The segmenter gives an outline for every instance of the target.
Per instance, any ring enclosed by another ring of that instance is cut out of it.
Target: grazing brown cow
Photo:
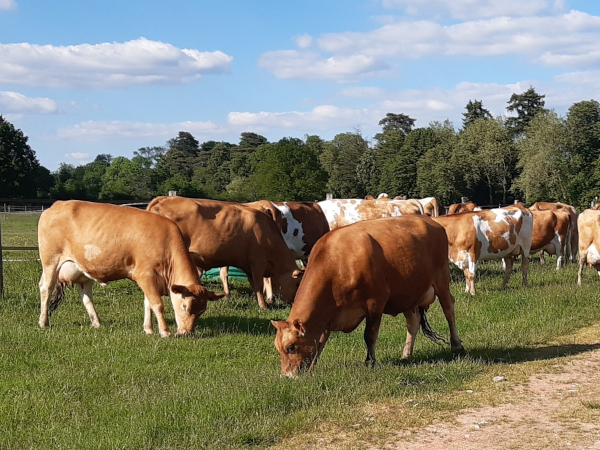
[[[535,202],[529,209],[533,211],[538,210],[538,211],[547,210],[553,211],[562,210],[569,212],[570,224],[570,236],[567,242],[565,256],[567,261],[572,261],[576,258],[578,246],[578,232],[577,219],[578,215],[577,210],[572,206],[564,203],[556,202],[558,203],[546,202]]]
[[[476,211],[482,210],[474,203],[475,202],[468,201],[470,202],[452,204],[449,208],[448,213],[449,214],[456,214],[461,212]]]
[[[540,262],[544,264],[543,254],[546,252],[551,255],[557,255],[557,271],[565,262],[566,245],[570,237],[570,220],[569,213],[563,210],[547,211],[541,211],[535,210],[531,211],[533,218],[532,243],[530,255],[540,252]]]
[[[466,279],[466,291],[475,296],[475,279],[478,261],[503,259],[505,266],[505,273],[502,288],[506,287],[512,270],[513,262],[512,256],[522,254],[522,269],[523,284],[527,285],[527,275],[532,238],[533,217],[528,209],[520,204],[509,207],[441,216],[433,219],[444,227],[448,235],[449,247],[449,258],[458,268],[463,269]]]
[[[583,267],[586,263],[595,268],[600,277],[600,211],[589,209],[579,215],[578,220],[579,237],[578,242],[579,253],[578,276],[577,284],[581,286],[581,280]]]
[[[147,210],[164,216],[174,221],[180,229],[193,260],[198,267],[203,270],[231,265],[239,268],[245,272],[253,289],[257,296],[259,305],[263,310],[267,307],[263,296],[264,278],[272,277],[275,292],[280,293],[285,303],[292,303],[303,272],[298,270],[293,255],[287,247],[275,222],[260,211],[235,203],[201,199],[192,199],[181,197],[157,197],[148,204]]]
[[[407,214],[423,214],[423,209],[421,205],[418,201],[378,200],[344,199],[336,199],[317,202],[328,221],[330,230],[361,221],[387,217],[396,217]]]
[[[271,322],[277,329],[275,345],[281,356],[281,375],[292,377],[301,369],[310,369],[324,346],[331,331],[351,332],[366,318],[364,337],[367,347],[367,363],[375,364],[375,346],[383,313],[396,316],[403,312],[407,321],[407,338],[402,357],[406,359],[411,353],[420,322],[430,332],[423,313],[438,296],[449,325],[451,338],[451,347],[454,352],[462,352],[463,348],[455,327],[454,300],[449,288],[449,268],[447,260],[447,238],[443,229],[426,216],[406,216],[360,222],[334,230],[319,240],[312,252],[311,259],[287,320]]]
[[[144,293],[145,312],[144,321],[144,332],[153,334],[150,308],[157,318],[160,334],[164,337],[171,335],[164,317],[164,307],[161,296],[170,295],[173,306],[179,335],[192,333],[197,318],[206,310],[207,302],[224,296],[207,290],[199,284],[198,274],[183,241],[180,231],[172,221],[134,208],[92,203],[72,200],[66,202],[58,201],[41,215],[38,228],[39,250],[43,271],[40,281],[41,309],[39,324],[43,328],[49,325],[48,314],[58,306],[64,294],[64,284],[76,284],[93,326],[99,327],[100,323],[92,302],[92,285],[94,280],[103,283],[127,278],[136,282]],[[59,282],[57,299],[49,301]]]
[[[274,202],[263,200],[244,204],[244,205],[258,210],[266,214],[273,219],[281,231],[282,237],[296,259],[301,261],[305,267],[310,253],[319,238],[329,231],[329,225],[322,211],[316,202]],[[225,293],[229,295],[228,276],[228,267],[221,267],[220,276],[223,283]],[[267,301],[272,301],[272,293],[270,279],[264,279]]]

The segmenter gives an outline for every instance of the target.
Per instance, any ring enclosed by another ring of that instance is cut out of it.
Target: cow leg
[[[540,264],[544,265],[545,263],[545,261],[544,250],[541,250],[540,253]]]
[[[49,320],[48,305],[57,283],[58,274],[54,267],[45,267],[39,282],[40,296],[40,308],[39,327],[44,328],[49,326]]]
[[[364,334],[364,338],[367,348],[367,354],[366,358],[365,363],[368,366],[374,367],[376,360],[375,353],[375,349],[382,317],[381,313],[370,312],[366,318],[366,324]]]
[[[521,269],[522,273],[522,284],[523,286],[527,286],[528,280],[528,276],[529,258],[524,255],[522,255]]]
[[[229,297],[230,293],[228,278],[229,271],[228,270],[228,266],[223,266],[225,267],[221,267],[219,275],[223,285],[223,289],[226,297]]]
[[[270,304],[273,303],[274,299],[272,286],[272,282],[271,278],[265,278],[263,279],[264,287],[264,293],[266,297],[266,302]]]
[[[472,263],[472,267],[466,268],[464,269],[464,273],[466,281],[466,287],[465,292],[470,293],[472,294],[470,295],[475,295],[476,291],[475,290],[475,277],[477,265]]]
[[[144,301],[144,311],[145,309],[143,329],[148,334],[152,334],[152,327],[150,310],[153,312],[157,320],[160,337],[169,337],[171,334],[164,315],[164,304],[161,297],[160,292],[155,286],[153,281],[143,280],[135,280],[143,291],[145,296]]]
[[[509,255],[509,256],[504,257],[503,259],[505,266],[505,272],[503,280],[502,289],[506,289],[508,284],[509,279],[513,268],[513,257]]]
[[[587,256],[587,251],[580,251],[580,253],[578,265],[578,278],[577,283],[580,287],[582,280],[582,273],[585,262],[586,264]]]
[[[258,302],[259,307],[262,309],[266,309],[266,305],[263,294],[264,286],[264,278],[255,274],[259,271],[253,270],[248,278],[252,288],[256,294]]]
[[[88,314],[90,318],[92,327],[96,328],[100,328],[100,322],[92,301],[92,289],[93,281],[89,280],[81,284],[77,284],[78,292],[80,296]]]
[[[442,281],[441,283],[434,285],[435,293],[438,298],[449,326],[451,345],[451,349],[454,354],[464,353],[464,348],[457,332],[455,320],[455,308],[454,310],[455,299],[450,291],[448,281]]]
[[[415,308],[408,311],[403,312],[406,319],[407,327],[407,335],[406,340],[401,359],[406,359],[412,354],[416,337],[418,333],[420,325],[420,315],[417,308]]]

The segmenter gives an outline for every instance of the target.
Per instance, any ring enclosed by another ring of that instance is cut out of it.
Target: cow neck
[[[187,251],[183,252],[177,252],[172,249],[170,259],[172,260],[167,274],[166,272],[165,277],[169,290],[174,284],[186,286],[199,284],[198,273],[196,268]]]
[[[334,300],[327,295],[314,294],[309,297],[300,297],[301,293],[299,290],[291,310],[290,315],[287,320],[291,324],[296,318],[304,325],[306,332],[305,338],[309,340],[319,339],[322,333],[329,329],[329,324],[334,318],[336,306]],[[310,293],[318,292],[317,290]],[[308,300],[302,301],[303,298]]]

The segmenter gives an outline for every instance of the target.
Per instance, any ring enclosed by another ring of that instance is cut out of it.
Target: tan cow
[[[449,247],[449,260],[465,272],[466,284],[466,291],[475,296],[475,279],[478,260],[503,260],[505,265],[505,273],[502,287],[506,288],[513,265],[512,256],[522,255],[522,272],[523,284],[527,285],[527,276],[532,239],[533,217],[530,211],[521,204],[508,207],[441,216],[433,219],[444,227],[448,235]]]
[[[535,202],[529,209],[533,211],[549,210],[553,211],[562,210],[569,212],[570,222],[570,236],[566,248],[565,255],[567,261],[574,261],[576,257],[578,246],[578,232],[577,219],[578,215],[577,211],[573,206],[563,203],[558,202],[554,203],[550,202]]]
[[[396,217],[407,214],[423,214],[423,209],[421,205],[418,201],[414,202],[393,200],[372,200],[350,199],[336,199],[317,202],[323,212],[329,224],[330,230],[361,221],[389,217]]]
[[[578,279],[577,284],[581,285],[583,267],[586,263],[595,268],[600,277],[600,211],[589,209],[579,215],[578,220],[579,237],[578,242],[579,255],[578,272]]]
[[[426,214],[432,217],[437,217],[441,215],[441,209],[440,205],[437,200],[433,197],[426,197],[428,198],[418,199],[422,206],[425,214]]]
[[[403,312],[407,321],[407,338],[402,357],[407,358],[411,354],[420,322],[426,332],[431,332],[425,318],[425,310],[438,297],[449,325],[452,352],[464,351],[455,326],[454,299],[449,288],[449,268],[447,260],[447,239],[443,228],[425,216],[406,216],[365,221],[336,229],[319,240],[314,249],[304,277],[287,320],[271,322],[277,329],[275,345],[281,356],[281,375],[292,377],[300,370],[310,369],[323,348],[331,331],[352,332],[366,317],[365,340],[367,347],[367,364],[375,364],[375,346],[383,313],[396,316]]]
[[[557,255],[557,270],[565,264],[565,255],[567,243],[570,237],[570,217],[568,212],[563,210],[547,211],[532,210],[533,218],[532,243],[530,255],[540,252],[540,263],[545,263],[543,256],[544,252],[553,255]]]
[[[310,253],[319,238],[329,231],[329,225],[319,205],[315,202],[273,202],[265,200],[248,203],[244,203],[244,205],[258,210],[266,214],[274,220],[280,230],[286,244],[296,259],[301,261],[305,267]],[[222,267],[220,271],[220,278],[223,283],[225,293],[229,295],[228,274],[228,267]],[[270,279],[265,279],[265,293],[268,302],[272,301],[272,292]]]
[[[287,247],[275,222],[260,211],[235,203],[201,199],[192,199],[181,197],[157,197],[148,204],[147,210],[164,216],[174,221],[180,229],[193,260],[198,267],[203,270],[231,265],[239,268],[247,274],[251,286],[257,296],[259,306],[264,310],[266,306],[263,294],[264,278],[272,277],[275,293],[280,293],[284,302],[292,303],[303,272],[298,270],[293,255]]]
[[[481,209],[474,202],[468,201],[470,202],[459,203],[453,204],[449,207],[448,214],[456,214],[461,212],[476,211],[480,211]]]
[[[65,284],[76,285],[93,326],[99,327],[100,323],[92,301],[92,285],[94,280],[103,284],[125,278],[135,281],[144,293],[144,332],[153,334],[150,309],[155,313],[161,337],[170,336],[169,328],[165,320],[162,296],[170,295],[173,306],[179,335],[192,333],[197,318],[206,310],[207,302],[224,296],[207,290],[199,284],[198,274],[183,241],[180,231],[172,221],[134,208],[92,203],[72,200],[64,202],[58,201],[41,215],[38,228],[39,249],[43,272],[40,281],[41,311],[39,321],[40,327],[48,327],[49,321],[48,316],[58,305],[62,299]],[[59,282],[57,297],[51,301],[50,298],[56,287]]]

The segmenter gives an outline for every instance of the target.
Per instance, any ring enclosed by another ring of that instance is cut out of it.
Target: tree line
[[[88,164],[75,166],[61,162],[58,170],[52,172],[40,165],[24,134],[0,115],[0,197],[100,200],[147,200],[175,189],[179,195],[236,201],[273,200],[322,200],[328,191],[338,198],[360,198],[385,192],[392,196],[422,197],[433,196],[446,205],[466,197],[481,205],[506,204],[518,199],[531,203],[537,201],[561,201],[583,208],[600,195],[600,105],[595,99],[573,103],[564,117],[545,107],[545,97],[530,87],[526,92],[512,95],[507,103],[508,116],[493,117],[480,100],[469,101],[463,114],[462,126],[458,131],[450,121],[434,122],[423,128],[415,128],[415,119],[405,114],[388,113],[379,123],[381,130],[370,143],[359,130],[338,134],[329,142],[315,135],[307,135],[302,139],[291,137],[272,142],[253,132],[243,132],[237,144],[213,141],[199,142],[191,133],[182,131],[164,146],[139,148],[131,159],[101,154]]]

